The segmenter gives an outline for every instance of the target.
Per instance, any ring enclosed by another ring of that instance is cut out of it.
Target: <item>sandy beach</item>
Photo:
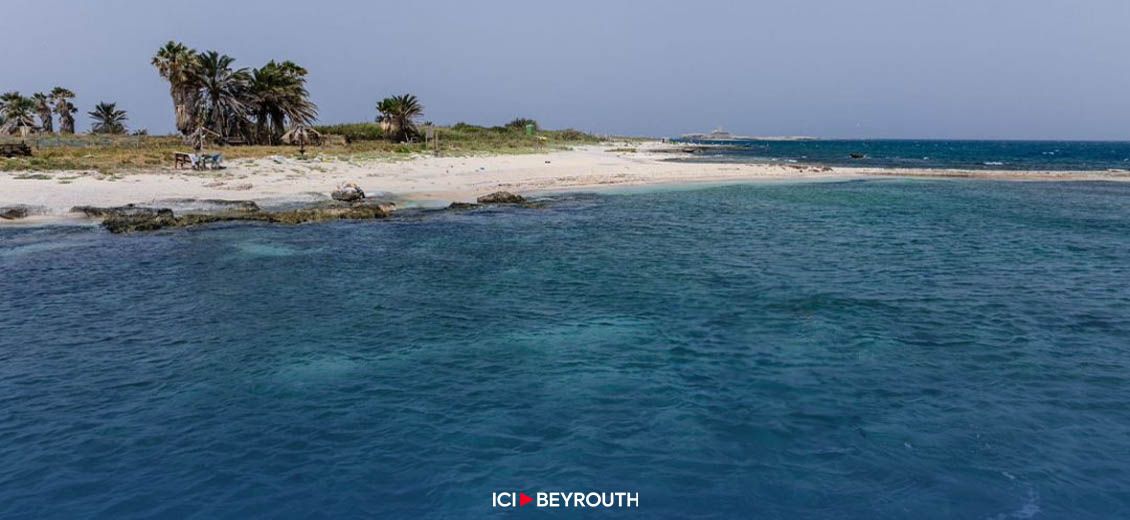
[[[799,164],[752,164],[673,161],[689,156],[676,147],[656,141],[639,144],[610,143],[536,154],[441,157],[414,155],[399,159],[346,160],[316,156],[303,160],[279,156],[228,162],[226,169],[213,171],[173,170],[139,171],[108,176],[91,171],[0,172],[0,206],[25,205],[33,207],[31,219],[0,223],[39,222],[69,217],[71,207],[83,205],[110,206],[127,204],[158,205],[170,199],[211,199],[252,200],[264,205],[323,200],[338,184],[355,182],[367,192],[398,201],[403,206],[438,206],[457,201],[471,202],[479,195],[501,190],[524,194],[674,183],[885,177],[936,177],[1029,180],[1130,180],[1128,172],[1080,172],[888,169],[831,167]]]

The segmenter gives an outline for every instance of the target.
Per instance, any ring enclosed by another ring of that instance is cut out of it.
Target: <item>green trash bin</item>
[[[532,136],[534,133],[535,125],[531,123],[529,123],[525,125],[525,132],[527,136]]]

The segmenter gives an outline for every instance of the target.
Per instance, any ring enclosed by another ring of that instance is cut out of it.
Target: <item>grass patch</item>
[[[173,153],[190,151],[178,136],[121,136],[117,137],[78,135],[66,136],[31,137],[25,141],[33,148],[33,156],[0,160],[0,171],[28,172],[65,170],[96,171],[105,175],[134,171],[167,171],[173,169]],[[524,128],[504,126],[486,127],[460,123],[449,127],[437,127],[441,155],[519,154],[568,149],[573,146],[600,143],[600,138],[572,129],[551,131],[541,130],[527,136]],[[382,140],[379,126],[375,123],[355,123],[317,127],[327,137],[324,145],[307,147],[307,156],[348,161],[371,159],[402,159],[413,154],[433,154],[433,150],[422,142],[394,143]],[[230,147],[210,147],[208,151],[223,153],[225,161],[262,158],[276,155],[297,158],[297,146],[234,146]],[[3,137],[0,142],[21,142],[17,139]]]

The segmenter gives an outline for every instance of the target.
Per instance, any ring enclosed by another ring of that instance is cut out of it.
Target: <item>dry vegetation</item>
[[[2,137],[0,142],[27,142],[33,149],[33,157],[0,158],[0,171],[16,171],[83,170],[116,173],[139,171],[172,170],[174,152],[191,152],[178,136],[106,136],[102,135],[42,136],[32,135],[25,140],[15,137]],[[460,155],[514,153],[531,153],[599,142],[597,137],[574,130],[540,131],[531,136],[518,129],[507,127],[485,127],[463,124],[438,128],[441,155]],[[348,159],[387,158],[401,157],[414,153],[433,153],[430,147],[421,142],[395,143],[383,140],[379,128],[372,123],[318,127],[325,137],[324,145],[307,147],[307,157],[321,156]],[[298,157],[298,148],[294,146],[227,146],[223,147],[209,147],[207,151],[223,153],[225,160],[268,157],[276,155]]]

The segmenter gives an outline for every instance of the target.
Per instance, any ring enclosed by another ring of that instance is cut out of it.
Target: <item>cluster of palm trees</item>
[[[74,115],[78,110],[70,100],[76,97],[74,93],[64,87],[56,87],[48,94],[36,93],[29,97],[22,96],[19,92],[13,91],[0,95],[0,135],[20,134],[25,136],[35,132],[54,133],[54,115],[59,117],[59,132],[63,134],[75,134],[75,122]]]
[[[271,61],[260,68],[236,68],[234,58],[215,51],[200,52],[174,41],[169,41],[153,56],[151,63],[162,77],[168,81],[175,111],[177,131],[190,142],[201,143],[207,139],[228,143],[239,142],[274,145],[286,142],[302,146],[320,140],[320,134],[311,128],[317,116],[317,106],[311,101],[306,86],[307,70],[291,61]],[[15,91],[0,95],[0,134],[54,133],[57,116],[59,133],[74,134],[76,106],[70,101],[76,96],[69,90],[58,86],[48,94],[38,93],[26,98]],[[399,142],[412,141],[421,135],[416,121],[423,113],[423,107],[413,94],[387,97],[377,104],[379,126],[385,138]],[[113,103],[102,102],[90,113],[93,133],[126,134],[127,114]]]
[[[213,51],[199,52],[175,41],[170,41],[158,51],[150,62],[168,82],[175,111],[177,130],[186,137],[209,135],[226,142],[241,141],[249,143],[274,145],[280,143],[289,128],[310,126],[317,117],[317,107],[310,99],[305,85],[307,70],[290,61],[271,61],[258,69],[234,68],[235,58]]]

